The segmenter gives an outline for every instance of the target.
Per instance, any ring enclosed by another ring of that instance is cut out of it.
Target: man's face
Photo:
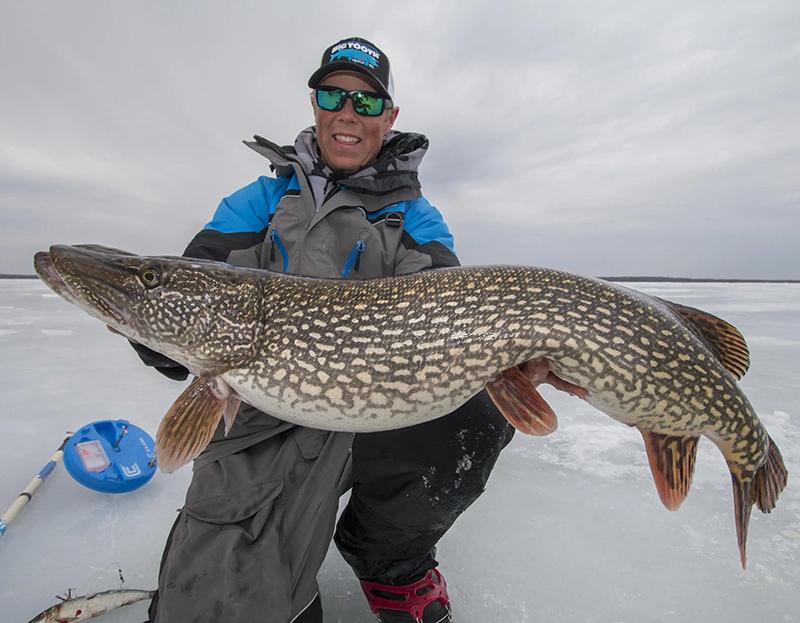
[[[375,160],[382,146],[383,140],[392,127],[399,111],[397,107],[385,109],[380,116],[372,117],[358,115],[353,108],[352,101],[348,98],[340,111],[326,111],[319,108],[312,93],[311,98],[316,126],[316,138],[322,160],[333,170],[339,172],[352,172],[360,169]],[[340,72],[327,76],[319,86],[334,86],[348,91],[361,90],[375,92],[374,86],[356,73]]]

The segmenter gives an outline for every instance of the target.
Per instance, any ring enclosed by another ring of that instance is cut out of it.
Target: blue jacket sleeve
[[[426,268],[438,268],[452,266],[458,266],[459,262],[454,249],[454,239],[441,213],[422,196],[406,204],[403,235],[401,241],[401,251],[395,274],[402,274]]]
[[[221,201],[211,221],[207,223],[204,229],[211,229],[224,233],[258,232],[267,227],[270,219],[274,213],[278,203],[286,191],[291,179],[286,177],[272,178],[261,176],[255,181],[230,195]]]
[[[263,241],[270,220],[273,215],[280,200],[295,179],[287,177],[271,178],[262,175],[255,181],[230,195],[221,201],[211,220],[195,237],[184,252],[184,256],[226,262],[231,250],[248,248]]]

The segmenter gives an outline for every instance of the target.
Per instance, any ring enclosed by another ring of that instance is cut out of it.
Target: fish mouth
[[[124,329],[129,323],[113,299],[125,294],[120,288],[115,287],[112,280],[107,278],[112,270],[98,262],[99,256],[114,254],[125,256],[130,254],[114,249],[92,245],[75,246],[61,245],[53,245],[50,250],[37,252],[34,257],[34,268],[41,280],[57,294],[69,302],[83,309],[91,315],[111,325],[117,329]]]
[[[73,296],[67,285],[56,269],[52,260],[50,253],[46,251],[38,251],[34,257],[34,265],[35,271],[41,280],[51,289],[57,294],[64,298],[69,299]]]

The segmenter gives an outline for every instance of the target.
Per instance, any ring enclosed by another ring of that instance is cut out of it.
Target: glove
[[[189,376],[189,371],[186,367],[155,351],[141,344],[128,340],[130,344],[137,353],[146,366],[154,367],[157,371],[171,379],[181,381],[185,380]]]

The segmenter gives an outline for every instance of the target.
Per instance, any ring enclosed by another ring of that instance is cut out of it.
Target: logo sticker
[[[130,466],[122,465],[120,466],[125,477],[131,478],[138,476],[142,474],[141,470],[137,463],[135,463]]]
[[[345,60],[366,66],[373,69],[377,68],[380,60],[380,53],[373,49],[359,42],[349,41],[337,45],[331,51],[330,62],[338,60]]]

